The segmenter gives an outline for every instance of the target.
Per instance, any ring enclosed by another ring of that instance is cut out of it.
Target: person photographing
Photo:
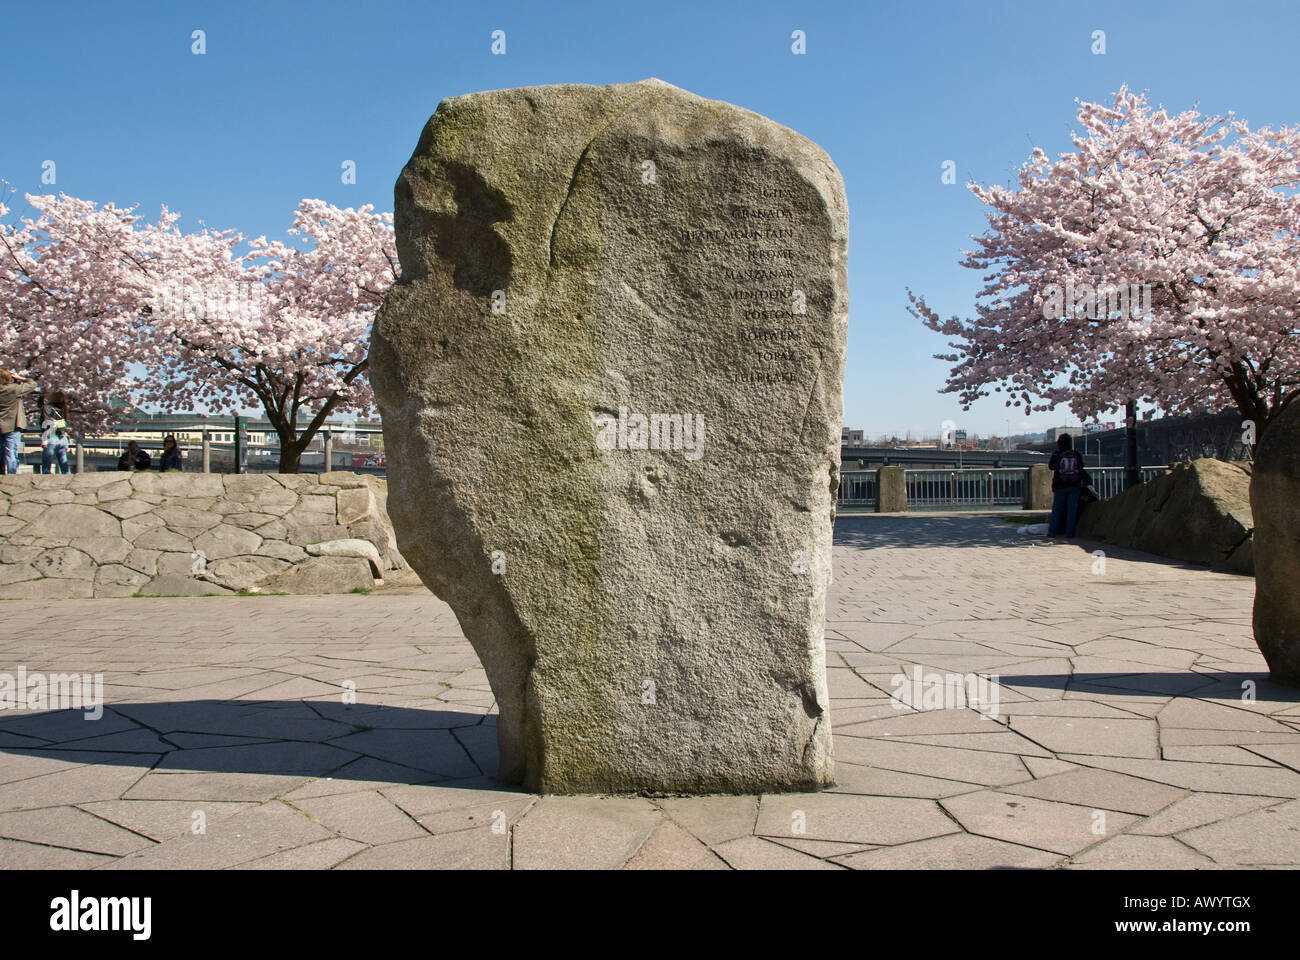
[[[0,368],[0,441],[3,447],[3,473],[16,475],[23,445],[22,432],[27,426],[24,398],[37,390],[37,384],[31,378],[7,369]]]

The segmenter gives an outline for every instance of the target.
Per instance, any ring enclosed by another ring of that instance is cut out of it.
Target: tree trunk
[[[1141,475],[1138,460],[1137,427],[1137,402],[1131,399],[1126,406],[1125,435],[1125,466],[1124,489],[1129,489],[1141,483]]]
[[[302,454],[310,443],[310,435],[292,440],[287,443],[282,439],[279,466],[279,472],[283,474],[296,474],[300,472],[300,460]]]

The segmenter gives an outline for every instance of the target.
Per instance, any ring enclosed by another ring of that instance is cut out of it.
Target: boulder
[[[315,556],[330,556],[359,557],[370,561],[373,577],[381,578],[384,571],[384,563],[379,551],[374,544],[367,540],[352,538],[343,539],[311,544],[306,547],[306,553]]]
[[[205,565],[201,578],[233,590],[247,589],[258,586],[287,569],[291,565],[286,561],[264,556],[235,556],[216,560]]]
[[[361,589],[369,590],[375,585],[369,560],[353,557],[318,556],[309,558],[289,568],[261,584],[261,591],[267,593],[310,594],[325,594],[346,593]]]
[[[1255,638],[1275,681],[1300,687],[1300,403],[1292,402],[1269,424],[1258,444],[1251,485],[1251,501],[1255,521],[1253,551],[1256,585],[1253,618]]]
[[[1253,546],[1253,531],[1251,536],[1243,541],[1233,552],[1226,561],[1228,568],[1236,572],[1253,576],[1255,572]]]
[[[1167,473],[1123,492],[1109,500],[1092,503],[1081,512],[1077,533],[1080,537],[1106,540],[1164,557],[1208,564],[1228,564],[1235,554],[1238,569],[1245,555],[1237,552],[1251,537],[1250,477],[1239,465],[1211,459],[1202,459],[1173,465]]]
[[[501,777],[543,792],[625,791],[744,792],[818,789],[834,779],[824,655],[824,618],[841,429],[847,310],[847,207],[841,177],[824,150],[795,133],[749,111],[651,80],[611,86],[561,85],[470,94],[440,103],[396,186],[395,228],[402,272],[373,328],[370,374],[382,412],[389,463],[388,506],[402,554],[429,587],[451,605],[483,664],[498,706]]]
[[[347,528],[347,538],[365,540],[373,544],[384,560],[385,568],[394,569],[402,567],[402,558],[397,549],[395,539],[390,527],[384,522],[374,518],[355,521]]]

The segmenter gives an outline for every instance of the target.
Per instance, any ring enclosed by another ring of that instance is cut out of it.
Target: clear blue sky
[[[1008,181],[1036,143],[1051,155],[1067,149],[1077,98],[1104,101],[1125,82],[1172,109],[1234,110],[1255,125],[1293,125],[1300,105],[1295,59],[1300,12],[1294,1],[1219,3],[1189,0],[1106,2],[715,2],[386,2],[382,0],[225,0],[221,3],[63,2],[8,4],[0,26],[5,50],[5,120],[0,146],[0,175],[21,193],[62,191],[99,202],[138,204],[151,219],[163,203],[185,215],[181,226],[233,227],[250,236],[281,236],[300,197],[392,209],[392,185],[440,98],[477,90],[561,82],[612,83],[656,76],[701,95],[731,101],[791,127],[822,145],[844,173],[851,213],[849,362],[845,392],[846,424],[876,431],[936,432],[942,419],[984,433],[1061,423],[1067,417],[1009,411],[992,398],[966,413],[941,388],[948,364],[930,358],[946,345],[906,313],[905,286],[923,293],[942,314],[969,313],[979,277],[957,266],[959,253],[984,226],[982,208],[963,184]],[[507,55],[492,56],[490,34],[506,30]],[[807,32],[807,54],[790,53],[794,29]],[[955,161],[958,186],[941,184],[943,161]],[[57,163],[57,186],[40,184],[45,160]],[[340,164],[356,161],[357,184],[341,184]],[[195,29],[206,30],[206,55],[190,53]],[[1092,54],[1092,32],[1106,31],[1106,55]]]

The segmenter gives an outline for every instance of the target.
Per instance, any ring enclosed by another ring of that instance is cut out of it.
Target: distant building
[[[842,430],[842,446],[851,446],[858,447],[865,446],[865,436],[863,430],[854,430],[844,427]]]
[[[1044,438],[1045,442],[1055,443],[1060,435],[1067,434],[1073,437],[1081,435],[1084,431],[1079,425],[1073,426],[1064,425],[1057,427],[1052,427],[1045,431]]]

